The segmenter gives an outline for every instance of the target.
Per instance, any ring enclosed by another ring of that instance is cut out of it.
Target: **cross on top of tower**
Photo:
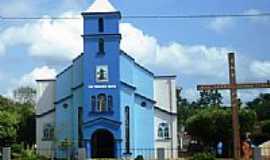
[[[112,12],[116,12],[119,10],[115,9],[115,7],[108,1],[110,0],[95,0],[93,4],[88,8],[86,12],[95,13],[101,13]]]

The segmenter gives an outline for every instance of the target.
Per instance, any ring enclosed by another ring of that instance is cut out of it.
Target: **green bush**
[[[143,156],[142,155],[138,155],[135,159],[136,160],[144,160]]]
[[[24,148],[22,144],[12,144],[11,146],[12,158],[16,158],[15,159],[19,157],[24,149]]]
[[[20,160],[39,160],[39,156],[36,154],[34,150],[27,149],[22,151],[20,156]]]
[[[198,153],[194,155],[190,160],[216,160],[215,156],[209,153]]]
[[[36,153],[34,150],[30,149],[25,149],[27,150],[22,150],[20,154],[19,154],[13,159],[18,160],[47,160],[49,159],[43,156],[41,156],[37,154]]]
[[[262,124],[262,129],[263,133],[267,133],[270,134],[270,120],[266,120],[268,121],[263,121]]]

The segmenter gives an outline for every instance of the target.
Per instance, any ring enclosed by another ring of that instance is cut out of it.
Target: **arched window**
[[[163,122],[164,123],[160,123],[158,129],[158,137],[164,139],[168,139],[169,137],[169,128],[168,124]]]
[[[105,112],[106,110],[106,95],[104,94],[100,94],[97,96],[98,104],[97,102],[98,107],[97,105],[97,111],[100,112]]]
[[[99,52],[99,54],[104,54],[105,53],[104,48],[104,39],[102,38],[100,38],[98,42]]]
[[[112,111],[113,109],[113,98],[110,94],[110,96],[108,96],[108,111]]]
[[[93,96],[91,98],[92,112],[95,112],[96,110],[96,98],[97,97]]]
[[[103,18],[99,18],[98,21],[99,28],[99,32],[104,32],[104,19]]]

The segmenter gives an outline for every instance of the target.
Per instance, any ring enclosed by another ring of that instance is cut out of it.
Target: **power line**
[[[122,18],[127,19],[197,19],[216,18],[232,18],[251,17],[268,17],[270,16],[270,12],[264,12],[266,13],[247,14],[208,14],[190,15],[132,15],[122,16]],[[81,17],[57,17],[36,17],[12,16],[0,16],[0,20],[43,20],[79,20],[83,18]]]
[[[270,16],[270,13],[262,13],[258,14],[214,14],[196,15],[166,15],[168,16],[164,15],[155,16],[157,15],[143,16],[122,16],[125,18],[132,18],[152,19],[164,19],[194,19],[211,18],[224,18],[228,17],[232,18],[243,17],[257,17]]]

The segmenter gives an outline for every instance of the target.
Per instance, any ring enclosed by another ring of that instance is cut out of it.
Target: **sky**
[[[236,52],[237,70],[237,82],[264,82],[270,79],[270,17],[254,17],[230,18],[183,19],[134,19],[122,18],[119,31],[122,35],[121,48],[136,59],[140,63],[158,75],[177,75],[177,85],[183,88],[183,96],[191,100],[196,100],[199,94],[196,90],[196,84],[215,83],[228,83],[228,75],[227,52]],[[82,52],[82,19],[66,20],[0,20],[0,94],[11,97],[13,89],[23,85],[35,86],[35,79],[47,79],[53,77],[71,63],[71,60]],[[114,7],[118,9],[123,16],[146,15],[189,15],[212,14],[252,14],[270,12],[270,0],[228,0],[224,1],[208,0],[201,2],[194,0],[124,0],[110,0]],[[0,0],[0,16],[15,17],[79,17],[82,11],[86,11],[94,0],[19,0]],[[269,93],[269,89],[239,91],[239,95],[243,101],[250,101],[260,93]],[[229,93],[224,91],[224,104],[229,102]]]

